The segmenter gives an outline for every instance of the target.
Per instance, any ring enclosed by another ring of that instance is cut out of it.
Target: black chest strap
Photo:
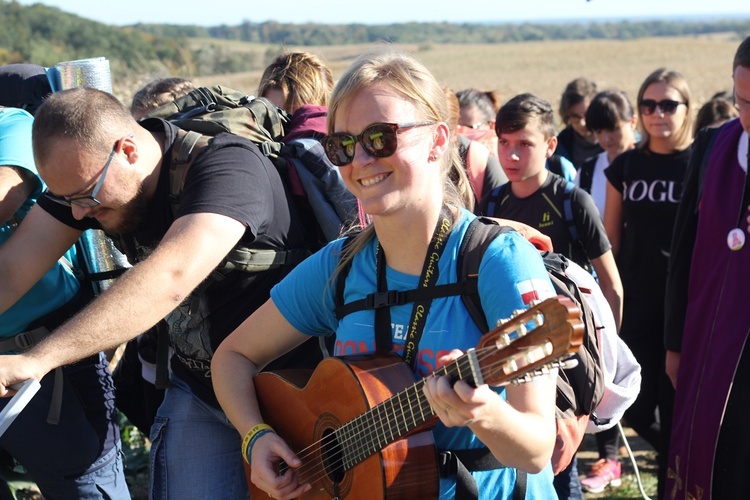
[[[368,294],[365,298],[353,301],[336,307],[335,312],[336,318],[340,320],[350,314],[367,309],[376,309],[384,307],[388,307],[421,301],[473,293],[477,293],[477,280],[463,282],[435,285],[429,288],[422,288],[403,291],[390,290]]]
[[[494,457],[488,448],[484,448],[444,451],[439,453],[439,471],[441,477],[456,476],[456,489],[455,498],[462,500],[475,500],[479,498],[478,486],[471,475],[472,471],[486,471],[504,468],[507,467]],[[513,500],[524,500],[526,496],[527,482],[527,474],[520,470],[516,470],[516,481],[513,493]]]

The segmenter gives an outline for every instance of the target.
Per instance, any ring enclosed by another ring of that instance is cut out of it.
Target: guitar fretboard
[[[348,470],[395,441],[425,424],[436,417],[422,390],[426,379],[422,379],[337,429],[335,433],[342,457],[344,468]],[[463,380],[472,385],[483,384],[480,366],[474,349],[470,349],[463,355],[430,376],[450,376],[452,381]]]

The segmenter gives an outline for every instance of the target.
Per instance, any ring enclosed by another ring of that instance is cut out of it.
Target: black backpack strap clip
[[[500,469],[507,467],[495,458],[487,447],[482,448],[444,451],[439,453],[438,462],[440,477],[456,476],[456,499],[478,499],[478,488],[475,480],[470,474],[474,471],[484,471]],[[512,500],[523,500],[526,495],[526,473],[517,469],[517,477]]]
[[[397,305],[401,305],[406,303],[406,298],[405,294],[397,290],[387,290],[387,291],[368,294],[365,299],[365,309],[376,309],[384,307],[389,307]]]
[[[259,148],[264,155],[272,158],[277,157],[280,155],[284,145],[283,143],[278,142],[266,141],[268,142],[263,142],[258,145]]]

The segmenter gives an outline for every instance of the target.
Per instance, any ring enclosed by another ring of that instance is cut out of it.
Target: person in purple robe
[[[739,45],[733,64],[734,100],[740,116],[717,129],[704,129],[696,138],[685,180],[670,255],[666,302],[665,346],[667,350],[666,369],[676,391],[665,497],[672,499],[717,499],[740,498],[750,490],[750,428],[743,419],[750,411],[750,391],[745,384],[750,378],[750,312],[747,289],[750,284],[750,189],[748,183],[748,133],[750,129],[750,36]]]

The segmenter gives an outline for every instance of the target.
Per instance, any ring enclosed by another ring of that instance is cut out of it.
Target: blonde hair
[[[650,137],[644,125],[642,114],[640,111],[643,100],[643,96],[647,88],[654,83],[665,83],[671,87],[678,91],[684,101],[687,110],[685,119],[679,130],[675,134],[675,146],[676,150],[684,150],[691,144],[693,136],[691,98],[691,92],[686,79],[682,74],[675,70],[664,68],[659,68],[650,74],[644,81],[639,90],[637,98],[638,118],[638,125],[643,138],[638,147],[644,149],[648,149]]]
[[[360,55],[344,73],[333,90],[328,116],[328,133],[334,133],[337,111],[344,106],[363,88],[374,85],[385,85],[408,101],[412,103],[421,119],[427,121],[450,123],[451,114],[444,90],[427,68],[411,56],[388,46],[381,46],[367,51]],[[472,206],[473,198],[466,175],[461,163],[457,147],[450,146],[443,157],[440,171],[443,188],[443,203],[463,207]],[[375,234],[372,225],[359,234],[353,243],[346,250],[334,275],[366,245]],[[450,176],[457,176],[458,181],[454,183]]]
[[[315,55],[304,52],[290,52],[278,55],[264,71],[258,89],[258,95],[263,97],[268,90],[279,90],[284,97],[284,109],[291,114],[304,104],[327,106],[333,86],[333,78],[331,70]]]

